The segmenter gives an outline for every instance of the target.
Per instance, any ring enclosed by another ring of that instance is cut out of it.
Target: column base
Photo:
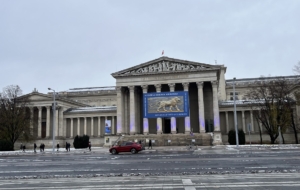
[[[142,133],[145,135],[149,135],[149,133],[147,132]]]
[[[211,144],[216,145],[223,145],[222,139],[222,135],[220,131],[215,131],[217,132],[213,132],[213,143]]]

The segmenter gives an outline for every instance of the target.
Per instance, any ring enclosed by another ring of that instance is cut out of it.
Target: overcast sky
[[[0,90],[5,86],[13,84],[18,85],[23,89],[23,93],[30,93],[36,87],[40,93],[48,93],[47,87],[51,87],[57,91],[64,91],[70,88],[111,86],[115,86],[115,80],[110,74],[160,57],[163,49],[168,57],[210,64],[224,64],[227,68],[225,79],[258,77],[262,75],[269,76],[293,75],[292,67],[300,60],[300,0],[275,1],[267,0],[137,0],[68,0],[51,0],[45,1],[35,0],[0,0]]]

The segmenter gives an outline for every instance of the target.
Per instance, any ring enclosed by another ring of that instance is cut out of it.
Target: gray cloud
[[[23,1],[2,1],[0,9],[0,64],[1,68],[0,83],[0,88],[13,84],[19,84],[25,93],[29,93],[35,87],[41,92],[47,92],[48,87],[61,91],[74,87],[101,86],[115,85],[115,81],[110,74],[119,70],[127,68],[159,57],[163,49],[166,56],[182,59],[212,64],[217,60],[218,64],[225,64],[228,68],[225,78],[239,78],[258,77],[262,75],[292,75],[292,67],[299,61],[300,37],[299,13],[300,2],[296,0],[285,1],[239,0],[217,1],[206,0],[198,1],[191,0],[185,1],[174,0],[156,1],[78,1],[74,0],[66,1]]]

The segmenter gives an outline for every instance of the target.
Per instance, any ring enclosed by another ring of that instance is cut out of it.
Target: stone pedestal
[[[223,145],[222,139],[222,135],[220,131],[217,131],[213,133],[213,143],[211,144],[216,145]]]

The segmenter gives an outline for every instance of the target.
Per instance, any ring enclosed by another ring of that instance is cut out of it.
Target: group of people
[[[21,143],[20,148],[22,151],[23,152],[25,152],[26,146]]]
[[[71,147],[70,143],[66,142],[66,151],[70,151],[70,147]]]

